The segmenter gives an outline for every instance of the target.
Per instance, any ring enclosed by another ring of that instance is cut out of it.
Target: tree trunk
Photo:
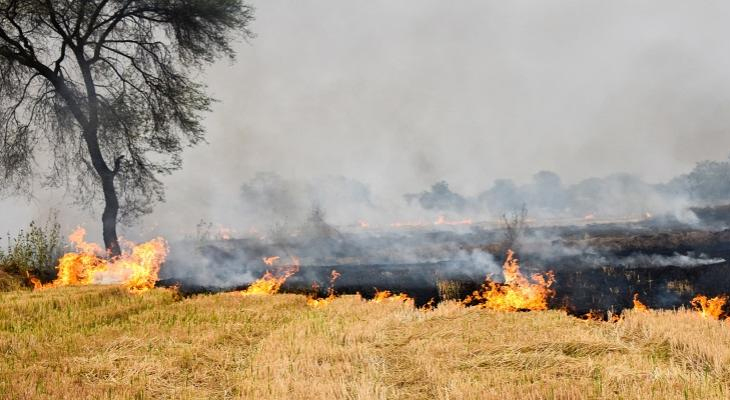
[[[104,211],[102,215],[103,233],[103,238],[108,254],[112,257],[116,257],[121,255],[121,250],[118,239],[116,229],[117,220],[119,205],[116,191],[114,184],[115,172],[101,174],[101,178],[105,204]]]

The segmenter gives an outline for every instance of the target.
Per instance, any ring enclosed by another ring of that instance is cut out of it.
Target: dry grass
[[[0,295],[0,398],[113,399],[169,398],[174,399],[233,398],[272,399],[724,399],[730,397],[730,326],[722,322],[704,320],[690,311],[629,313],[624,321],[614,324],[578,320],[557,311],[525,313],[502,313],[445,303],[429,313],[398,302],[368,303],[354,296],[339,298],[325,308],[309,308],[302,296],[286,295],[245,297],[228,294],[200,296],[181,300],[168,290],[154,290],[138,296],[113,287],[55,288],[38,292],[17,291]]]

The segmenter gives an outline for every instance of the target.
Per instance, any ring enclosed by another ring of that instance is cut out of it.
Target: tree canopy
[[[196,79],[202,67],[222,57],[234,57],[233,40],[252,36],[249,26],[253,18],[253,8],[239,0],[0,0],[0,177],[3,188],[10,193],[29,192],[34,180],[49,186],[67,186],[82,204],[91,204],[102,192],[108,209],[119,191],[121,217],[133,218],[149,211],[154,203],[164,199],[164,189],[158,177],[180,168],[183,147],[204,141],[204,130],[201,124],[203,113],[209,110],[212,100]]]

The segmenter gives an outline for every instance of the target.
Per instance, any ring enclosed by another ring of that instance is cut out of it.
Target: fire
[[[230,240],[232,239],[235,232],[235,230],[231,228],[225,227],[221,225],[219,225],[217,234],[219,239],[224,240]]]
[[[691,300],[691,304],[695,310],[701,313],[704,318],[720,319],[723,313],[723,307],[727,301],[727,296],[719,296],[707,299],[709,297],[702,295],[697,295]]]
[[[434,223],[434,225],[445,225],[449,226],[462,225],[470,225],[474,222],[470,219],[466,219],[458,221],[450,221],[446,220],[445,216],[442,215],[438,217],[438,218]]]
[[[288,266],[281,268],[274,273],[267,271],[262,277],[251,284],[246,290],[239,292],[240,294],[245,296],[254,295],[269,295],[278,293],[281,287],[287,279],[298,272],[299,268],[299,261],[296,257],[292,257],[292,264]],[[263,259],[265,264],[269,266],[273,266],[275,262],[281,258],[276,256],[274,257],[268,257]]]
[[[327,297],[325,298],[321,298],[307,297],[307,305],[315,308],[320,307],[324,307],[328,305],[334,298]]]
[[[84,242],[86,232],[83,228],[79,227],[69,236],[69,240],[75,245],[76,252],[70,252],[65,254],[59,259],[57,279],[51,283],[42,287],[51,287],[71,285],[108,284],[122,284],[133,292],[140,292],[153,288],[158,279],[159,270],[167,255],[168,250],[166,242],[161,237],[136,246],[132,243],[126,243],[126,249],[121,256],[108,260],[99,255],[104,253],[101,247],[93,243]],[[33,283],[35,287],[40,288],[37,279]]]
[[[318,298],[310,296],[307,299],[307,305],[314,307],[319,307],[326,306],[336,298],[334,287],[335,281],[342,275],[335,270],[331,270],[330,281],[328,291],[328,295],[324,298]],[[312,285],[316,291],[319,287],[318,284]]]
[[[623,314],[617,314],[609,312],[605,312],[594,310],[590,310],[590,311],[578,317],[586,321],[605,322],[615,323],[619,321],[623,318]]]
[[[404,302],[410,300],[410,298],[407,294],[401,293],[395,295],[391,292],[387,290],[381,291],[376,289],[375,295],[371,301],[377,303],[381,303],[387,300],[390,301],[399,301]]]
[[[336,271],[337,270],[333,270],[331,271],[330,280],[330,285],[328,289],[328,297],[334,297],[335,293],[334,289],[334,285],[336,281],[341,275],[342,274]]]
[[[358,220],[358,225],[359,227],[364,229],[369,227],[369,223],[367,221],[363,220]]]
[[[481,307],[503,311],[534,310],[547,310],[547,299],[555,293],[550,287],[554,281],[553,273],[549,272],[544,275],[538,274],[533,274],[530,279],[521,274],[518,262],[512,250],[508,250],[506,260],[503,266],[504,283],[500,284],[489,280],[482,286],[482,291],[476,291],[463,301],[468,304],[474,302],[479,303]]]
[[[140,292],[153,288],[158,279],[159,269],[167,254],[167,246],[163,239],[159,238],[133,247],[131,255],[123,256],[115,260],[107,270],[98,272],[94,277],[100,280],[112,282],[121,281],[125,287],[134,292]]]
[[[638,293],[635,293],[633,297],[633,309],[638,311],[645,312],[649,310],[647,306],[640,301],[638,297]]]
[[[28,272],[26,270],[26,276],[29,281],[33,286],[34,290],[43,288],[43,285],[41,281],[37,277],[32,275]]]
[[[586,313],[581,316],[582,319],[589,321],[596,321],[600,322],[604,321],[604,314],[601,312],[593,310],[588,310],[590,311]]]
[[[278,256],[275,256],[271,257],[265,257],[262,259],[264,263],[268,266],[273,266],[275,262],[279,260],[281,258]]]
[[[29,279],[33,285],[34,290],[43,288],[43,285],[39,279],[35,277],[33,277]]]

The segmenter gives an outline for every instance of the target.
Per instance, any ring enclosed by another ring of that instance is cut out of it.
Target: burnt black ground
[[[491,253],[499,265],[503,257],[500,230],[473,228],[465,231],[385,233],[377,235],[340,235],[335,239],[318,237],[306,239],[296,238],[271,245],[249,240],[197,243],[179,243],[186,251],[179,251],[173,243],[171,257],[162,269],[160,286],[180,285],[182,293],[213,292],[242,289],[253,279],[261,276],[267,268],[259,258],[276,254],[302,257],[301,271],[287,280],[281,290],[288,292],[313,293],[312,283],[317,282],[321,296],[327,291],[331,270],[337,270],[341,275],[334,287],[338,294],[360,293],[368,299],[377,289],[407,293],[420,305],[432,300],[440,300],[437,282],[444,280],[459,282],[461,298],[468,295],[484,281],[486,272],[475,270],[466,260],[449,257],[460,251],[483,251]],[[641,255],[687,255],[730,260],[730,231],[698,229],[679,224],[645,222],[634,224],[610,224],[533,229],[519,246],[522,270],[526,273],[555,271],[554,296],[549,300],[552,308],[565,307],[578,314],[592,310],[611,310],[618,312],[632,305],[633,294],[638,293],[641,301],[653,308],[673,308],[685,305],[698,293],[712,296],[730,293],[730,262],[690,266],[646,264]],[[410,256],[421,260],[399,263],[400,252],[414,252]],[[214,285],[201,282],[201,277],[215,276]],[[232,277],[249,276],[243,281]],[[541,245],[534,245],[536,237]]]

